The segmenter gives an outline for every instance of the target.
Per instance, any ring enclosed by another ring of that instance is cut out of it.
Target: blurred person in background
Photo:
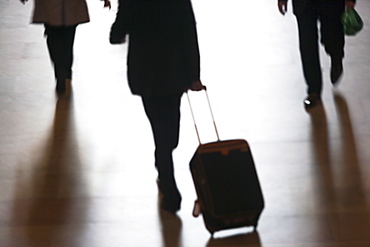
[[[56,82],[56,90],[58,94],[64,94],[71,81],[72,77],[73,51],[73,47],[76,31],[76,27],[80,24],[90,22],[87,5],[85,0],[35,0],[32,21],[32,23],[39,24],[44,24],[46,40],[49,53],[52,62],[54,66],[54,71]],[[110,8],[111,4],[109,0],[104,0],[104,7]],[[24,4],[29,0],[19,0]]]
[[[324,47],[326,52],[331,57],[331,65],[330,78],[333,85],[337,84],[343,72],[344,44],[345,44],[343,26],[341,22],[341,17],[346,8],[354,8],[355,4],[355,0],[292,0],[293,12],[296,17],[298,26],[300,51],[303,71],[307,86],[307,96],[304,101],[305,108],[312,108],[321,102],[322,82],[322,74],[319,53],[319,49],[318,22],[320,22],[320,40]],[[287,4],[288,0],[278,0],[278,6],[280,13],[284,15],[287,11]]]

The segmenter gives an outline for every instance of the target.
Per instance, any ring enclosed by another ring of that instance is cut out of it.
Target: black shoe
[[[174,196],[164,195],[162,199],[160,204],[162,209],[169,212],[174,214],[180,210],[181,208],[181,201],[182,199],[180,195],[177,196],[173,195]]]
[[[311,93],[305,98],[304,103],[304,105],[306,109],[315,107],[317,105],[320,103],[321,103],[321,98],[320,94],[315,93]]]
[[[157,184],[160,194],[160,207],[164,210],[174,214],[178,211],[180,210],[181,206],[182,197],[176,186],[170,186],[164,187],[162,183],[161,183],[159,179],[157,179]]]
[[[332,58],[331,61],[331,69],[330,76],[332,84],[335,85],[337,84],[340,78],[343,73],[343,69],[342,58]]]

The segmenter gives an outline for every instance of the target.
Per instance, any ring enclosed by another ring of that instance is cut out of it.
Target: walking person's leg
[[[337,83],[343,71],[343,67],[342,62],[344,55],[344,46],[345,42],[344,35],[343,26],[341,22],[341,16],[345,10],[345,6],[344,2],[321,2],[320,9],[321,35],[321,42],[324,46],[327,53],[331,58],[331,68],[330,77],[333,84]]]
[[[65,90],[67,94],[71,93],[71,91],[72,69],[74,57],[74,44],[76,29],[77,25],[73,25],[75,26],[71,26],[65,27],[64,32],[63,38],[64,45],[65,57],[64,55],[63,68],[65,69],[66,73],[65,86]]]
[[[180,109],[181,95],[176,95],[174,96],[152,97],[144,97],[142,98],[145,111],[151,124],[155,145],[155,165],[158,172],[158,184],[160,191],[163,195],[161,207],[166,210],[174,213],[180,209],[181,199],[181,195],[177,187],[174,174],[174,167],[172,154],[173,150],[177,147],[179,139]]]
[[[308,95],[304,102],[306,107],[312,107],[316,105],[320,100],[322,88],[322,76],[319,53],[319,45],[317,24],[318,20],[318,14],[316,9],[317,5],[317,1],[312,1],[307,7],[303,14],[297,16],[298,29],[299,33],[299,41],[301,58],[304,76],[306,81]]]
[[[61,26],[55,26],[45,25],[45,32],[49,54],[52,62],[54,66],[54,72],[57,83],[56,89],[58,93],[64,93],[66,89],[65,83],[67,78],[70,78],[72,74],[71,69],[73,61],[73,46],[75,34],[76,26],[65,27]]]
[[[64,65],[67,72],[67,79],[72,79],[72,68],[74,56],[73,54],[74,54],[73,50],[75,37],[76,29],[77,25],[73,26],[70,26],[66,27],[64,31],[65,32],[64,39],[65,37],[64,42],[65,58]]]

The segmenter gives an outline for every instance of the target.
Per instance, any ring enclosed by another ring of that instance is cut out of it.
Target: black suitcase
[[[212,234],[217,231],[247,226],[252,226],[256,229],[261,214],[264,208],[264,201],[259,181],[254,164],[249,145],[245,140],[240,139],[220,141],[214,119],[212,114],[215,129],[217,135],[218,141],[204,144],[201,144],[199,135],[195,121],[194,122],[197,131],[198,139],[200,144],[190,162],[190,168],[198,198],[195,204],[193,215],[196,216],[200,213],[202,213],[206,228]],[[209,106],[212,113],[207,92],[205,88]],[[192,110],[190,100],[188,94],[189,105]]]

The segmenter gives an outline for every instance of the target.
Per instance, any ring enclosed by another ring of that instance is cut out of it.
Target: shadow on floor
[[[29,157],[37,157],[35,161],[31,164],[21,164],[21,167],[30,167],[31,171],[25,176],[21,171],[17,177],[15,194],[16,198],[12,206],[12,213],[11,220],[14,232],[12,236],[25,236],[14,241],[20,241],[9,246],[27,246],[31,247],[56,246],[60,246],[74,240],[65,236],[69,234],[75,235],[83,230],[83,224],[78,224],[85,221],[88,204],[86,200],[80,199],[77,194],[82,190],[80,173],[77,172],[79,168],[79,155],[76,148],[77,142],[75,134],[75,127],[73,113],[73,102],[71,98],[63,98],[58,100],[56,105],[52,127],[44,142],[40,146],[36,146],[34,150],[30,150]],[[62,226],[68,224],[73,224],[74,228],[67,232]],[[73,246],[77,243],[69,243]],[[71,164],[71,160],[75,161]]]
[[[261,247],[261,243],[258,231],[254,231],[246,233],[234,235],[220,238],[210,238],[206,246],[206,247],[225,246],[242,246],[257,247]]]

